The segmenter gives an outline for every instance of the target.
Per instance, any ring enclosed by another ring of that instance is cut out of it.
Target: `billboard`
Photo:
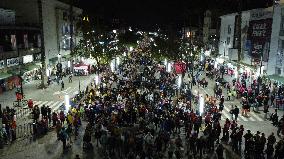
[[[272,18],[268,18],[266,19],[252,20],[249,22],[248,37],[247,46],[248,44],[250,45],[249,54],[252,58],[259,59],[262,57],[263,57],[263,61],[267,61],[268,59],[268,50],[271,36],[272,26]]]

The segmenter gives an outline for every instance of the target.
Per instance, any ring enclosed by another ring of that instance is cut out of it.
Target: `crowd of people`
[[[227,143],[231,145],[233,151],[239,153],[241,150],[242,141],[245,140],[245,156],[248,158],[263,158],[266,153],[267,158],[283,158],[282,154],[283,148],[283,139],[279,140],[275,146],[276,139],[273,133],[266,138],[264,134],[259,132],[252,134],[249,129],[245,135],[243,125],[238,125],[237,119],[240,111],[236,105],[232,109],[232,119],[227,119],[222,129],[220,122],[224,101],[223,92],[213,97],[206,95],[205,119],[203,121],[202,114],[195,109],[194,104],[190,102],[193,96],[189,90],[182,89],[180,93],[177,88],[178,75],[173,72],[169,73],[160,65],[146,56],[138,57],[134,55],[127,61],[123,62],[115,73],[106,68],[101,72],[101,80],[99,85],[92,85],[88,92],[86,102],[84,103],[85,113],[89,123],[85,131],[84,142],[90,144],[92,140],[92,134],[94,134],[96,144],[103,153],[102,157],[111,156],[117,156],[120,158],[161,158],[165,157],[172,158],[182,158],[185,156],[197,157],[201,158],[215,153],[219,158],[223,158],[223,143]],[[219,108],[215,105],[220,98]],[[227,82],[227,91],[230,91],[230,87]],[[187,88],[186,81],[182,88]],[[222,89],[216,82],[216,87]]]
[[[56,130],[58,139],[62,141],[64,150],[68,149],[68,145],[72,144],[72,133],[77,140],[83,118],[88,122],[83,135],[83,150],[92,150],[96,146],[102,159],[112,156],[119,158],[139,159],[152,158],[175,158],[180,159],[186,156],[193,158],[201,158],[212,157],[213,154],[222,159],[224,150],[223,144],[231,146],[232,151],[240,154],[244,142],[244,153],[246,158],[260,159],[265,157],[279,159],[284,158],[284,141],[281,137],[278,142],[273,132],[267,138],[264,133],[257,131],[255,135],[249,130],[245,133],[244,125],[239,125],[238,118],[239,114],[246,116],[251,106],[255,107],[264,106],[266,112],[268,105],[278,108],[274,97],[283,93],[283,87],[273,84],[266,84],[259,79],[249,83],[245,74],[240,75],[239,79],[227,82],[223,82],[217,69],[211,64],[210,60],[200,65],[199,70],[193,78],[183,74],[183,83],[178,86],[179,76],[173,71],[168,73],[163,65],[153,60],[146,54],[133,53],[124,59],[113,73],[108,66],[102,66],[98,71],[100,81],[96,81],[86,88],[83,101],[69,110],[64,109],[59,113],[53,112],[47,107],[33,107],[33,113],[35,122],[51,123]],[[205,106],[202,112],[196,107],[200,96],[193,94],[189,88],[190,82],[207,88],[208,80],[215,80],[214,95],[205,95]],[[232,118],[225,120],[223,127],[221,125],[222,114],[225,99],[234,101],[236,97],[242,100],[242,106],[240,111],[239,106],[233,105],[231,110]],[[271,120],[279,127],[277,135],[284,134],[283,119],[278,120],[277,111],[271,115]],[[3,122],[6,128],[11,123],[13,114],[11,114],[9,120]],[[200,78],[200,71],[204,71],[209,76]],[[4,116],[10,113],[4,112]]]

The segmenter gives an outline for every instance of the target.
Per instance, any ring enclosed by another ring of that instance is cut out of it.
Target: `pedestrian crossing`
[[[248,117],[246,117],[242,116],[241,112],[238,116],[238,119],[236,120],[245,122],[250,121],[264,121],[264,118],[260,116],[263,114],[256,114],[255,112],[251,111],[252,112],[248,112]],[[225,121],[227,117],[230,120],[232,120],[232,115],[230,113],[230,109],[225,105],[224,104],[224,109],[221,114],[222,114],[221,119],[221,120]]]
[[[53,111],[57,112],[62,104],[65,102],[63,101],[34,101],[34,105],[33,103],[34,107],[36,104],[40,109],[43,105],[48,106],[51,108],[51,112],[55,112]],[[30,118],[31,111],[25,111],[25,107],[24,109],[20,108],[22,109],[17,110],[16,115],[17,113],[17,118],[20,119],[25,119]]]
[[[63,95],[68,94],[70,96],[74,96],[79,93],[79,89],[78,91],[77,88],[73,88],[69,87],[66,89],[61,91],[57,91],[52,94],[55,95]]]
[[[50,107],[52,112],[55,111],[57,111],[59,108],[64,102],[65,101],[34,101],[34,106],[37,105],[39,106],[37,107],[41,108],[43,105],[48,106]]]
[[[250,117],[245,117],[241,115],[241,112],[238,117],[238,121],[244,121],[242,122],[253,121],[264,121],[264,117],[262,117],[260,116],[264,114],[256,114],[255,112],[251,111],[252,112],[248,112],[248,116]],[[227,104],[227,107],[225,103],[224,107],[224,111],[223,109],[222,114],[221,120],[225,121],[227,117],[228,119],[232,120],[232,115],[230,113],[230,109]],[[204,91],[204,93],[205,93],[209,95],[211,94],[205,89],[203,88],[200,89]],[[219,100],[217,104],[218,106],[219,102]],[[232,103],[231,101],[230,103]]]

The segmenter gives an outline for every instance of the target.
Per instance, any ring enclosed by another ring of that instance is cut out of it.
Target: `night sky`
[[[92,15],[99,16],[106,20],[110,20],[114,18],[117,18],[124,21],[127,25],[143,25],[166,24],[170,24],[175,23],[181,24],[189,20],[185,20],[189,17],[193,19],[193,23],[198,23],[198,18],[195,17],[201,17],[206,9],[210,9],[217,10],[221,14],[225,13],[236,12],[238,7],[237,7],[240,0],[79,0],[79,6],[83,8],[87,13]],[[243,0],[244,3],[243,8],[244,10],[256,8],[271,6],[271,0]]]

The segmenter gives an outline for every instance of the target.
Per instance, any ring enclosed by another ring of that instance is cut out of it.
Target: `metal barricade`
[[[21,125],[18,125],[16,128],[16,138],[18,139],[22,138],[26,138],[32,135],[33,135],[33,128],[32,130],[33,123],[25,123]]]
[[[20,125],[16,127],[16,138],[21,138],[22,136],[21,135],[23,131],[23,127],[24,126]]]

